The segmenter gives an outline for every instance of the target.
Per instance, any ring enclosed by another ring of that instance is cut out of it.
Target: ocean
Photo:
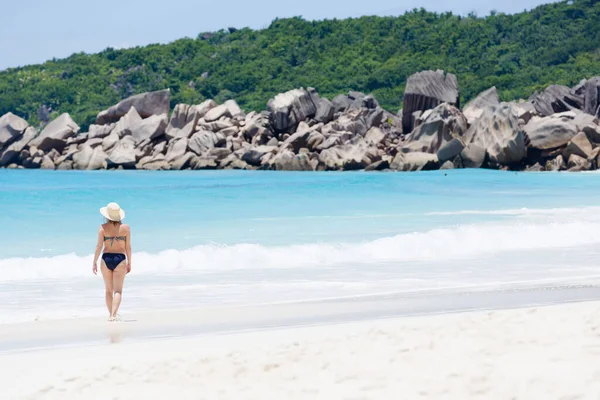
[[[410,173],[228,171],[74,171],[0,170],[0,323],[105,315],[103,277],[92,275],[92,258],[99,224],[103,223],[99,208],[114,200],[126,211],[125,222],[132,226],[133,268],[126,280],[121,314],[137,311],[296,302],[390,294],[445,294],[600,285],[600,173],[521,173],[483,170],[459,170]]]

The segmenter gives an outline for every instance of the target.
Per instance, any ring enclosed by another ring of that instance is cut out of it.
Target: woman
[[[105,297],[107,306],[109,313],[109,321],[119,321],[117,313],[121,302],[123,285],[125,277],[131,270],[131,235],[129,226],[121,223],[125,216],[125,212],[121,209],[117,203],[109,203],[107,206],[100,209],[100,213],[106,218],[106,223],[102,224],[98,231],[98,236],[93,265],[93,273],[97,275],[97,262],[100,254],[104,246],[104,251],[102,255],[101,270],[105,285],[106,291]]]

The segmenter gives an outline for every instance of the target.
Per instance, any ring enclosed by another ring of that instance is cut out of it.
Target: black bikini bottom
[[[101,256],[106,265],[109,270],[114,271],[118,265],[126,259],[126,258],[125,254],[117,253],[105,253]]]

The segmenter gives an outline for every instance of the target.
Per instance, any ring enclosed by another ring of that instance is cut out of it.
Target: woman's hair
[[[106,223],[110,223],[116,226],[119,225],[121,225],[122,222],[120,221],[114,221],[107,219],[106,218]]]

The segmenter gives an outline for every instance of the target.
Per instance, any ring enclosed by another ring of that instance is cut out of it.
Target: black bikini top
[[[113,246],[114,242],[114,240],[121,241],[126,241],[126,236],[114,236],[110,237],[108,236],[104,236],[104,241],[110,240],[110,245]]]

